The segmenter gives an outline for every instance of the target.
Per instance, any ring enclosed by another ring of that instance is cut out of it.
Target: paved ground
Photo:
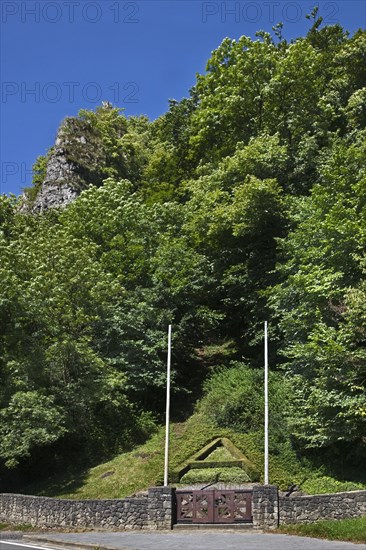
[[[52,548],[52,544],[74,543],[76,546],[86,544],[122,550],[366,550],[366,544],[355,544],[343,542],[336,542],[295,536],[226,531],[204,531],[190,532],[186,531],[150,532],[94,532],[83,533],[61,533],[37,536],[34,541],[23,539],[20,543],[32,545],[42,544]],[[0,550],[12,550],[11,546],[0,543]]]

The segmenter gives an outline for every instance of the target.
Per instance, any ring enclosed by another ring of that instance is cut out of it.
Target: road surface
[[[119,550],[366,550],[366,545],[335,541],[329,541],[312,538],[275,534],[249,533],[245,532],[201,531],[193,533],[188,531],[146,532],[98,532],[94,531],[85,533],[51,533],[44,535],[32,535],[33,541],[25,539],[18,541],[11,540],[0,541],[0,550],[26,550],[51,549],[72,544],[72,548],[91,548],[95,547]]]

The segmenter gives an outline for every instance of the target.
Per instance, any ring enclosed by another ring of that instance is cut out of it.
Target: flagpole
[[[265,321],[264,326],[264,400],[265,404],[264,411],[264,433],[265,437],[264,446],[264,484],[267,485],[269,484],[269,463],[268,440],[268,426],[269,422],[268,413],[268,340],[267,325],[267,321]]]
[[[164,478],[164,486],[168,486],[168,473],[169,451],[169,431],[170,409],[170,388],[171,366],[171,336],[172,328],[169,324],[168,331],[168,344],[167,367],[167,378],[166,401],[166,428],[165,451]]]

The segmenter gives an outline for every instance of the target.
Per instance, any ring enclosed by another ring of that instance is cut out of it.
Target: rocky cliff
[[[44,181],[36,188],[31,188],[31,193],[24,193],[20,210],[24,212],[41,213],[51,208],[64,207],[77,198],[80,193],[90,185],[102,186],[103,180],[110,174],[111,164],[116,161],[110,158],[100,127],[86,118],[70,117],[64,120],[57,133],[55,144],[50,150],[47,156],[47,163]],[[108,112],[114,111],[109,104],[101,107],[98,116],[108,116]],[[125,122],[123,121],[113,137],[117,140],[122,136]],[[123,163],[114,170],[114,173],[123,175]]]

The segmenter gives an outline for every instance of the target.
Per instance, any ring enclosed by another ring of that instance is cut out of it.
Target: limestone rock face
[[[77,198],[81,192],[90,185],[101,185],[104,178],[103,170],[106,165],[106,156],[103,145],[97,133],[87,121],[69,117],[61,124],[53,148],[49,151],[45,178],[34,200],[30,201],[25,194],[19,211],[38,214],[53,208],[65,207]]]
[[[32,213],[41,213],[52,208],[64,207],[74,201],[78,196],[79,192],[71,187],[55,182],[48,182],[50,181],[44,183],[31,208]]]
[[[39,171],[34,179],[34,185],[26,190],[19,204],[19,210],[24,213],[39,214],[51,209],[65,207],[76,199],[82,191],[91,186],[101,187],[108,176],[123,179],[129,179],[129,154],[134,158],[134,152],[128,153],[123,144],[123,138],[127,132],[127,123],[125,118],[120,115],[120,109],[113,107],[109,102],[103,102],[102,106],[97,108],[94,112],[85,111],[74,117],[67,117],[62,123],[58,131],[54,145],[48,152],[46,156],[37,160],[37,167]]]
[[[32,213],[40,213],[51,208],[64,207],[74,200],[80,194],[80,190],[77,189],[75,185],[77,178],[75,168],[65,156],[65,152],[60,145],[61,140],[59,136],[56,141],[56,145],[51,155],[47,164],[46,178],[31,208]]]

